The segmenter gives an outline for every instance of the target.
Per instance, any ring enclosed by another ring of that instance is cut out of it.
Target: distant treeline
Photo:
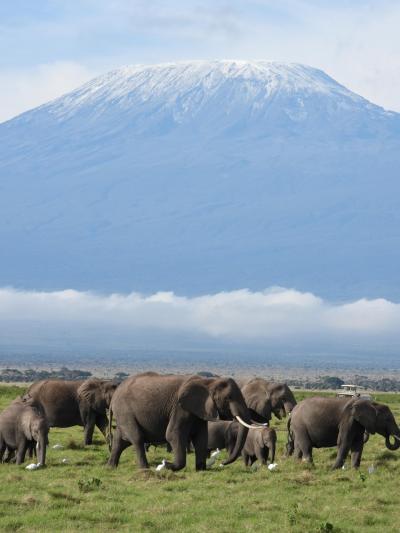
[[[340,389],[343,384],[350,383],[349,379],[346,381],[336,376],[322,376],[316,379],[312,380],[308,378],[288,379],[286,381],[289,386],[312,390]],[[360,375],[356,375],[351,379],[351,384],[352,384],[364,387],[371,390],[386,392],[400,391],[400,379],[390,378],[385,377],[381,378],[371,378],[367,376]]]
[[[3,369],[0,374],[0,382],[31,382],[39,380],[48,379],[82,380],[84,380],[92,376],[91,372],[80,370],[71,370],[66,367],[62,367],[61,369],[49,371],[28,369],[26,370],[21,370],[10,368]]]
[[[46,379],[84,380],[92,376],[92,372],[76,369],[71,370],[66,367],[63,367],[58,370],[47,371],[43,370],[32,370],[34,369],[21,370],[10,368],[3,369],[0,373],[0,382],[31,382]],[[285,382],[290,386],[310,390],[333,390],[340,389],[342,385],[349,382],[349,380],[345,381],[339,377],[335,376],[321,376],[315,379],[306,378],[286,379]],[[351,383],[372,390],[386,392],[400,391],[400,379],[390,378],[386,377],[380,378],[371,378],[367,376],[360,375],[356,375],[351,379]],[[112,378],[122,382],[129,375],[124,372],[118,372]],[[216,375],[210,372],[198,372],[198,374],[207,377],[211,377]]]

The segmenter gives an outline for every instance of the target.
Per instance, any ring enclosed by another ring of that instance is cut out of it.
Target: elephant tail
[[[286,452],[286,456],[290,456],[293,454],[294,450],[294,438],[293,433],[291,430],[291,417],[289,417],[287,424],[287,437]]]
[[[113,413],[111,405],[110,404],[109,411],[108,431],[108,443],[109,451],[111,451],[112,447],[113,438],[112,425]]]

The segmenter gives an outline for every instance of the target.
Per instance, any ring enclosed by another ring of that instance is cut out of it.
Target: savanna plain
[[[277,468],[270,472],[267,468],[247,469],[241,460],[221,469],[217,463],[206,472],[195,472],[193,454],[189,454],[187,468],[177,473],[163,470],[157,473],[154,468],[168,455],[163,447],[151,448],[149,454],[151,470],[139,471],[136,467],[133,449],[129,447],[122,455],[120,465],[115,471],[107,467],[108,449],[100,433],[95,434],[94,445],[83,448],[82,428],[51,429],[46,469],[26,471],[29,458],[22,467],[11,464],[0,464],[0,530],[5,531],[190,531],[197,532],[210,531],[227,532],[236,531],[325,532],[399,532],[400,516],[399,499],[400,453],[387,451],[383,437],[373,435],[365,447],[361,467],[358,471],[350,469],[348,461],[344,470],[332,471],[331,467],[336,453],[335,449],[314,450],[314,467],[284,457],[286,438],[286,420],[273,420],[271,425],[278,429]],[[398,422],[400,418],[400,394],[374,394],[376,400],[389,405]],[[0,386],[0,409],[6,407],[12,399],[24,392],[24,387]],[[295,391],[297,401],[317,393]],[[62,444],[62,449],[52,449],[54,444]]]

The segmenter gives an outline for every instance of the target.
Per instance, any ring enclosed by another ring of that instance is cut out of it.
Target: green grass
[[[233,531],[302,532],[397,532],[400,526],[399,490],[400,452],[390,452],[385,448],[383,438],[372,436],[365,448],[360,471],[348,469],[333,472],[330,468],[335,455],[335,449],[314,450],[315,468],[282,457],[287,433],[278,432],[277,470],[271,472],[264,468],[254,471],[245,468],[241,460],[223,469],[216,466],[210,471],[195,473],[191,454],[186,470],[176,473],[165,471],[157,473],[153,469],[167,454],[163,448],[151,449],[149,456],[152,469],[146,473],[136,470],[134,452],[129,448],[122,454],[120,466],[115,471],[106,467],[108,452],[100,434],[95,434],[95,445],[85,448],[81,447],[82,429],[77,427],[66,429],[51,429],[47,469],[27,472],[23,466],[0,464],[0,531],[164,531],[229,532]],[[382,394],[376,398],[390,405],[397,419],[400,420],[400,394]],[[0,386],[0,408],[4,408],[23,388]],[[64,444],[63,450],[50,449],[56,443]],[[296,393],[298,400],[313,393]],[[368,469],[374,463],[375,473],[369,474]],[[281,421],[277,426],[283,430],[286,421]],[[68,460],[67,464],[62,463],[63,458]]]

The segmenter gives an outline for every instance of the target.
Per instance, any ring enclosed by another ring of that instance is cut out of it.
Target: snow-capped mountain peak
[[[302,65],[271,62],[225,60],[128,66],[108,73],[59,98],[0,125],[0,250],[0,284],[19,287],[149,291],[172,290],[182,294],[204,293],[242,287],[259,289],[276,284],[335,298],[362,296],[400,297],[397,268],[400,262],[400,213],[399,209],[400,115],[386,111],[350,91],[319,70]]]
[[[54,120],[62,122],[75,118],[94,121],[110,120],[110,117],[127,122],[140,133],[150,128],[154,131],[155,124],[169,122],[168,129],[176,125],[190,123],[198,116],[201,122],[209,120],[213,123],[218,123],[218,130],[230,129],[239,121],[241,127],[256,122],[268,120],[287,121],[294,123],[303,122],[317,113],[335,114],[349,110],[354,113],[361,110],[378,114],[386,114],[383,110],[348,90],[321,71],[304,65],[279,63],[271,61],[246,61],[226,60],[222,61],[197,61],[148,65],[127,66],[98,77],[74,91],[23,116],[22,120],[35,120],[38,113],[41,120],[46,114]]]

